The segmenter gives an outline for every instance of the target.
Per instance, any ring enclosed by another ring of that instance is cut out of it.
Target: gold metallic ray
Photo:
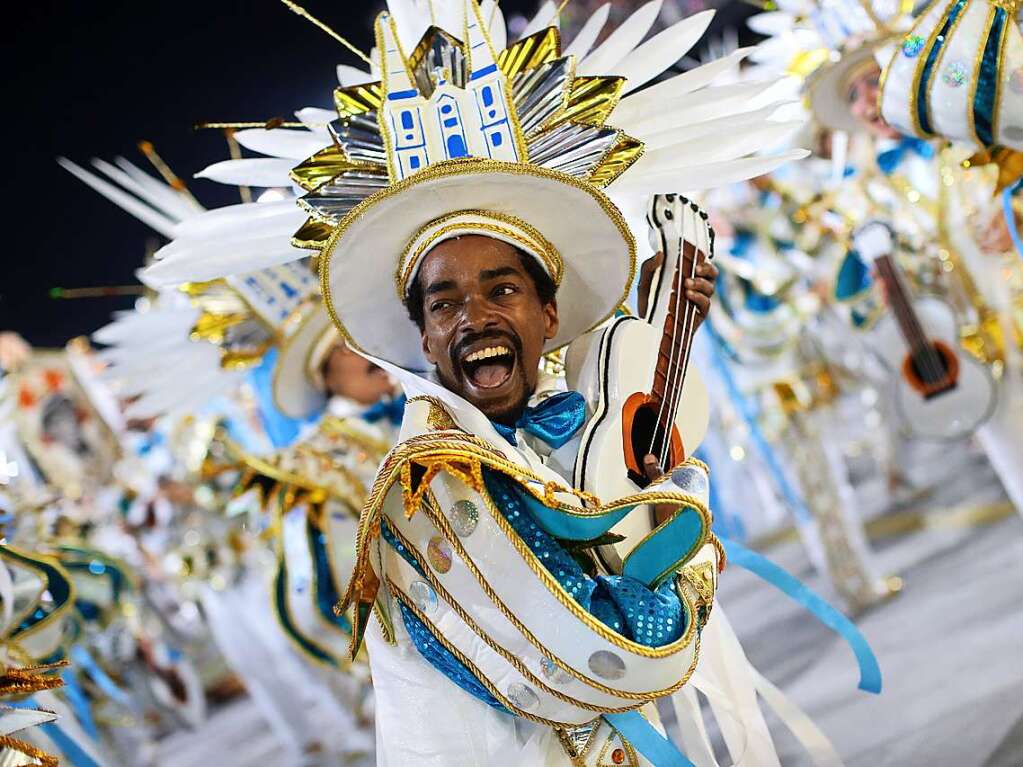
[[[617,141],[590,174],[588,181],[599,187],[607,186],[632,165],[642,154],[644,150],[644,145],[641,141],[621,132]]]
[[[309,21],[333,38],[364,61],[372,66],[372,60],[363,52],[352,44],[323,22],[315,17],[302,7],[298,5],[290,0],[281,0],[281,2],[293,12]]]
[[[335,108],[341,118],[367,113],[378,109],[383,102],[383,90],[380,81],[366,84],[337,88],[334,92]]]
[[[223,342],[229,329],[238,325],[249,319],[247,315],[238,313],[224,314],[217,314],[205,311],[200,316],[191,330],[189,336],[192,341],[204,340],[216,344]]]
[[[289,173],[290,178],[308,192],[314,191],[346,171],[367,169],[372,170],[382,170],[382,166],[370,163],[354,162],[348,158],[341,146],[332,145],[316,153],[293,168]]]
[[[602,126],[618,102],[626,78],[598,76],[588,77],[576,76],[573,80],[565,109],[553,122],[555,124],[566,121]]]
[[[561,49],[560,34],[557,28],[549,27],[541,31],[520,40],[499,53],[497,63],[499,67],[509,79],[519,73],[536,67],[559,58]]]
[[[310,216],[306,221],[291,237],[292,246],[302,249],[320,251],[326,244],[333,229],[331,225]]]
[[[273,344],[273,339],[269,339],[252,348],[244,349],[221,350],[221,368],[228,370],[244,370],[252,367],[260,363]]]

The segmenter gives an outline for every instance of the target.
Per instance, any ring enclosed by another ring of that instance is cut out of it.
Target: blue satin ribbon
[[[776,455],[759,427],[755,404],[741,392],[722,354],[722,348],[728,347],[707,322],[710,342],[708,345],[711,351],[709,355],[712,363],[725,385],[727,393],[739,412],[748,428],[750,437],[767,466],[777,487],[782,493],[789,507],[800,522],[809,522],[812,517],[802,498],[788,480]]]
[[[1023,258],[1023,239],[1020,235],[1016,222],[1015,215],[1012,204],[1013,194],[1021,188],[1019,182],[1016,185],[1008,187],[1002,192],[1003,213],[1011,239],[1019,255]]]
[[[127,707],[131,706],[131,700],[127,693],[117,686],[113,680],[99,665],[87,650],[82,645],[76,645],[71,648],[70,653],[71,658],[78,666],[82,668],[102,692],[112,700]]]
[[[580,393],[573,391],[555,393],[534,407],[527,407],[514,426],[510,426],[492,422],[495,429],[513,445],[517,445],[515,433],[516,429],[521,429],[537,437],[555,449],[562,447],[585,422],[585,401]]]
[[[73,669],[68,669],[60,676],[64,682],[63,691],[67,700],[70,705],[75,716],[84,731],[94,740],[98,737],[98,729],[92,716],[89,700],[80,685]]]
[[[397,426],[402,423],[407,397],[403,394],[395,398],[382,400],[371,406],[362,414],[362,418],[369,423],[375,423],[385,418],[393,425]]]
[[[905,159],[907,152],[912,152],[924,159],[932,159],[935,155],[935,150],[927,141],[913,137],[904,137],[898,141],[895,147],[881,152],[877,155],[877,165],[885,175],[891,175]]]
[[[691,761],[687,759],[673,743],[653,727],[654,726],[637,711],[631,711],[625,713],[605,714],[603,718],[620,733],[624,739],[655,767],[694,767]]]
[[[850,620],[805,584],[765,557],[732,540],[722,539],[728,562],[748,570],[777,588],[810,612],[823,624],[843,638],[852,650],[858,662],[860,676],[859,689],[876,694],[881,692],[882,685],[881,673],[876,657],[864,636]]]

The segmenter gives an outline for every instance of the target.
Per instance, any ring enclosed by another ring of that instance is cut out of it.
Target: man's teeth
[[[471,353],[465,357],[465,362],[475,362],[497,356],[511,354],[510,350],[504,346],[497,346],[493,347],[488,347]]]

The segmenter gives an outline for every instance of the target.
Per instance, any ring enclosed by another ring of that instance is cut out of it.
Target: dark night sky
[[[53,160],[62,154],[85,166],[94,155],[110,160],[121,154],[149,171],[151,167],[134,146],[139,139],[149,139],[170,166],[185,180],[206,165],[226,157],[226,146],[219,131],[194,132],[191,126],[199,120],[257,120],[286,115],[300,106],[329,106],[337,63],[359,64],[357,59],[324,34],[274,0],[177,0],[173,2],[37,0],[7,10],[3,41],[5,87],[3,217],[5,244],[0,275],[0,330],[15,329],[35,345],[53,346],[103,325],[114,310],[129,307],[134,299],[109,298],[54,301],[47,296],[49,288],[131,284],[152,232],[65,172]],[[302,4],[364,50],[369,48],[370,21],[379,3],[373,0],[307,0]],[[208,207],[236,201],[233,189],[205,181],[190,182],[193,193]],[[536,0],[501,0],[505,11],[534,8]]]

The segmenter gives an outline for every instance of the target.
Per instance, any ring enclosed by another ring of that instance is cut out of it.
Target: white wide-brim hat
[[[558,349],[608,318],[625,298],[635,271],[635,241],[619,209],[595,186],[565,173],[531,165],[470,158],[440,162],[370,197],[351,210],[338,225],[321,254],[321,281],[325,305],[351,347],[414,372],[432,367],[423,354],[420,333],[401,302],[423,256],[443,240],[476,233],[506,241],[536,257],[558,285],[559,332],[544,349]]]
[[[807,80],[806,91],[810,106],[818,122],[830,129],[850,133],[864,132],[866,128],[851,112],[848,97],[848,86],[855,74],[872,63],[877,64],[875,54],[880,47],[888,42],[887,38],[865,43],[856,49],[843,54],[838,60],[825,63],[812,73]]]
[[[328,396],[320,369],[327,356],[341,338],[326,309],[320,301],[314,301],[300,308],[285,323],[286,336],[281,343],[273,374],[272,389],[274,401],[279,410],[288,417],[302,419],[307,418],[325,406]]]

